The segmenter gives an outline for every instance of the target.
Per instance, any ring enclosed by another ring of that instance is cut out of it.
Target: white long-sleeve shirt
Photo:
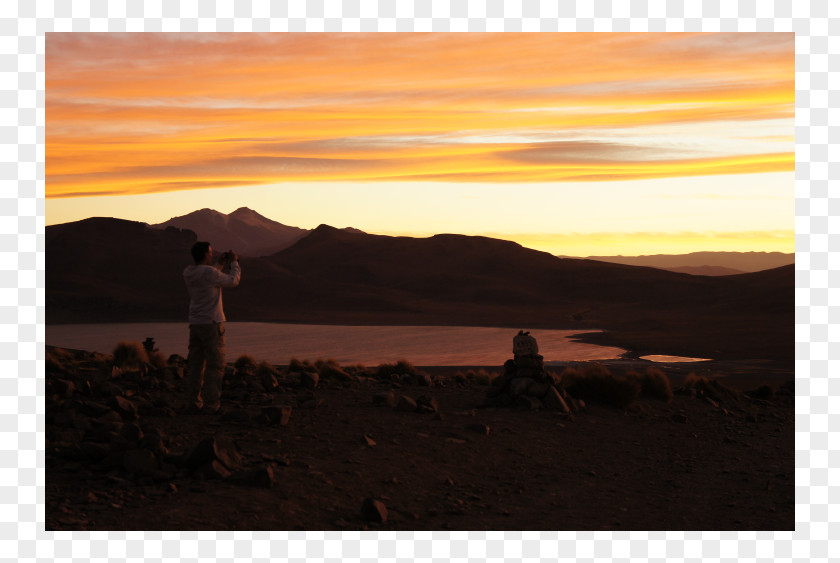
[[[237,260],[230,264],[230,274],[222,273],[218,267],[209,265],[191,265],[186,267],[183,273],[190,298],[189,317],[189,324],[207,324],[215,322],[226,322],[222,304],[222,295],[221,288],[238,286],[241,276],[241,268]]]

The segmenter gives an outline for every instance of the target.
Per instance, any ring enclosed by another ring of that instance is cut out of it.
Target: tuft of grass
[[[253,373],[257,370],[258,366],[257,362],[252,356],[248,355],[240,355],[234,363],[234,366],[237,372],[242,372]]]
[[[255,374],[256,378],[262,385],[266,391],[272,391],[276,390],[279,384],[278,380],[280,376],[279,371],[271,364],[265,361],[261,361],[255,368]]]
[[[351,376],[343,369],[336,360],[330,358],[326,360],[319,359],[315,361],[315,366],[320,377],[329,379],[330,378],[338,380],[350,380]]]
[[[698,394],[702,394],[716,401],[720,401],[724,399],[728,399],[732,401],[736,401],[740,400],[740,393],[722,384],[715,379],[702,376],[698,376],[691,372],[686,378],[683,384],[684,387],[695,389]]]
[[[400,360],[395,363],[384,363],[379,365],[376,369],[376,377],[381,378],[389,378],[393,375],[398,375],[405,374],[416,375],[416,368],[409,362],[405,360]]]
[[[121,367],[137,367],[149,361],[149,356],[140,342],[134,342],[120,341],[116,346],[112,352],[114,365]]]
[[[600,364],[591,364],[581,368],[567,367],[561,374],[562,385],[573,397],[583,399],[588,402],[597,403],[616,408],[625,409],[630,406],[641,393],[641,384],[636,380],[615,377],[606,367]]]
[[[313,373],[318,371],[316,367],[307,360],[302,361],[297,358],[291,358],[289,364],[289,372],[311,372]]]
[[[168,364],[167,358],[161,353],[158,351],[156,351],[149,355],[149,363],[157,369],[161,369],[167,366]]]
[[[453,375],[457,381],[470,381],[480,385],[491,385],[492,381],[499,375],[495,373],[489,373],[484,369],[482,368],[478,370],[470,369],[463,371],[459,370]]]
[[[639,384],[641,396],[647,396],[667,402],[673,401],[673,392],[670,381],[661,369],[654,367],[649,367],[642,373],[635,371],[627,372],[626,377],[628,380],[635,381]]]

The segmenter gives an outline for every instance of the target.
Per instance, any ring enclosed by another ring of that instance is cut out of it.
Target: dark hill
[[[109,218],[92,218],[81,221],[47,227],[45,234],[46,264],[46,323],[115,322],[139,320],[170,320],[187,314],[186,291],[178,274],[190,261],[189,249],[196,240],[195,232],[173,228],[154,229],[143,223]]]
[[[447,234],[418,238],[369,235],[322,225],[293,245],[268,257],[242,259],[243,277],[239,288],[225,291],[225,307],[229,320],[354,324],[458,325],[551,328],[609,329],[609,333],[585,338],[628,347],[639,353],[661,353],[722,358],[793,358],[793,266],[752,274],[718,277],[696,276],[657,269],[578,259],[562,259],[503,240]],[[195,234],[174,229],[159,231],[142,224],[115,220],[92,220],[47,228],[47,322],[184,320],[187,304],[180,271],[190,262],[188,250]],[[66,257],[79,254],[79,261]]]

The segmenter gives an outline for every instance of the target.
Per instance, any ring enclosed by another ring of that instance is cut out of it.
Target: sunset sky
[[[46,42],[46,225],[102,215],[155,223],[208,206],[226,214],[243,205],[286,225],[308,228],[324,223],[378,234],[424,236],[439,233],[477,234],[513,240],[532,248],[570,256],[675,253],[709,250],[794,252],[794,33],[277,33],[271,34],[47,33]]]

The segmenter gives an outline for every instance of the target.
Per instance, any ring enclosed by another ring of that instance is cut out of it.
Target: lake
[[[287,364],[292,357],[301,360],[333,359],[343,365],[358,364],[374,366],[404,359],[418,366],[499,366],[512,357],[512,340],[519,330],[510,328],[415,326],[351,326],[230,322],[226,326],[227,361],[233,361],[244,353],[276,365]],[[187,357],[188,327],[186,323],[127,323],[111,324],[46,325],[46,345],[106,353],[110,354],[119,341],[143,341],[148,337],[154,338],[157,348],[166,356],[177,354]],[[582,331],[562,330],[531,330],[546,361],[575,361],[616,359],[625,351],[619,348],[572,342],[569,337]]]

